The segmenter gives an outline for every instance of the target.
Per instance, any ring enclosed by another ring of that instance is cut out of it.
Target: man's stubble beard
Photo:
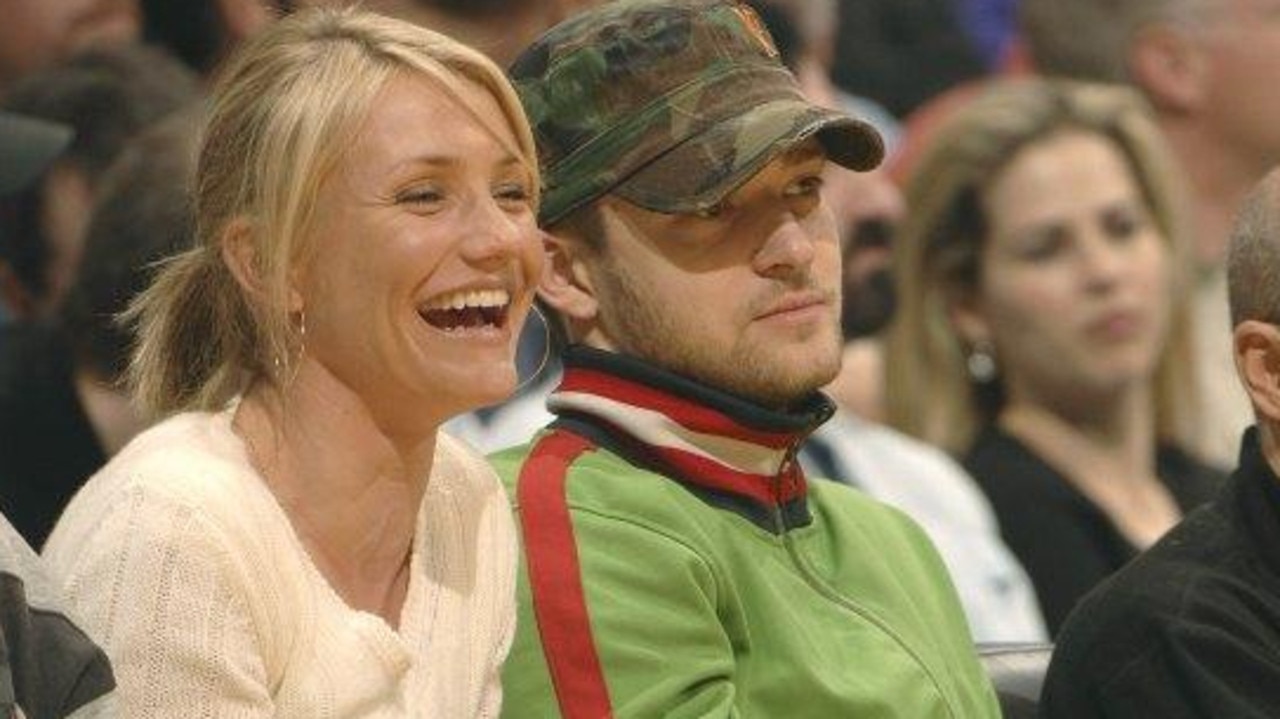
[[[601,326],[620,353],[638,358],[663,369],[744,398],[766,407],[784,409],[793,406],[833,380],[840,370],[839,318],[834,318],[828,332],[831,346],[815,353],[807,372],[797,368],[777,368],[784,359],[756,356],[740,342],[724,353],[708,346],[696,328],[678,328],[656,303],[648,302],[639,289],[615,267],[608,267],[597,282]]]

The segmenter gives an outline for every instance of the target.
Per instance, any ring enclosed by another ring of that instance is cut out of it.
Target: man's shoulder
[[[1237,530],[1215,504],[1190,514],[1184,522],[1169,532],[1161,541],[1091,592],[1070,616],[1058,638],[1055,660],[1097,677],[1116,676],[1153,647],[1176,642],[1178,635],[1213,627],[1243,626],[1247,616],[1263,612],[1280,623],[1280,584],[1265,575],[1249,550],[1239,541]]]
[[[702,497],[673,477],[640,465],[610,449],[579,438],[571,433],[551,430],[538,435],[528,444],[504,450],[488,456],[506,488],[513,507],[518,511],[527,498],[552,489],[560,490],[566,506],[575,516],[590,516],[599,521],[623,522],[663,533],[678,532],[705,524],[708,513],[717,514],[719,505]],[[530,473],[527,483],[521,476]]]
[[[1244,707],[1258,701],[1275,709],[1274,678],[1280,675],[1280,584],[1241,537],[1229,514],[1216,503],[1193,513],[1156,545],[1089,594],[1069,617],[1059,635],[1041,703],[1051,717],[1101,716],[1099,706],[1119,703],[1161,716],[1189,716],[1191,702],[1241,701]],[[1239,706],[1223,709],[1223,715],[1239,716]],[[1152,708],[1161,701],[1170,707]]]
[[[146,537],[146,541],[180,543],[194,536],[203,548],[222,547],[237,553],[259,540],[263,534],[250,528],[269,526],[271,536],[281,541],[289,536],[288,526],[274,498],[256,474],[239,439],[230,431],[228,415],[193,412],[172,416],[138,435],[83,486],[66,508],[44,548],[46,562],[62,570],[84,557],[84,547],[129,535]]]
[[[924,536],[917,523],[902,510],[867,493],[836,482],[819,480],[809,482],[809,500],[813,512],[820,517],[842,525],[855,526],[864,531],[877,531],[906,532],[912,535]]]

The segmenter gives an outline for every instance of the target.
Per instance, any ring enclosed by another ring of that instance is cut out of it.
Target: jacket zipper
[[[912,658],[932,683],[947,712],[948,717],[955,719],[956,714],[932,669],[912,647],[895,631],[876,615],[826,584],[809,565],[796,545],[782,510],[784,483],[791,472],[799,447],[799,443],[792,443],[788,448],[772,483],[774,501],[771,510],[772,521],[789,557],[805,582],[827,600],[870,623],[889,637]]]

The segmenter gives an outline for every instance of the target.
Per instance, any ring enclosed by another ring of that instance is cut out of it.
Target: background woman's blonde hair
[[[289,375],[289,363],[300,344],[299,329],[288,313],[289,272],[310,255],[307,233],[319,189],[350,146],[383,87],[393,76],[406,73],[431,79],[482,124],[489,122],[459,92],[468,82],[479,86],[495,98],[519,146],[507,148],[524,162],[537,191],[538,173],[533,138],[519,100],[501,70],[481,53],[438,33],[404,22],[356,10],[312,10],[283,18],[252,40],[230,60],[215,88],[194,182],[195,247],[164,264],[151,287],[132,305],[124,320],[136,325],[137,343],[128,376],[137,401],[155,417],[186,410],[217,410],[254,380],[282,383]],[[243,291],[224,262],[220,245],[228,231],[248,231],[254,251],[255,291]],[[501,128],[489,127],[496,137],[504,137]]]
[[[951,320],[953,307],[979,290],[980,259],[989,228],[982,199],[988,187],[1021,149],[1065,131],[1083,131],[1109,138],[1127,160],[1159,231],[1168,242],[1172,269],[1169,332],[1158,362],[1154,387],[1158,439],[1187,446],[1193,438],[1196,407],[1190,323],[1189,263],[1181,186],[1175,182],[1177,170],[1145,103],[1128,88],[1030,79],[1000,82],[985,90],[940,129],[910,178],[907,191],[908,214],[896,243],[894,264],[900,302],[886,342],[886,415],[891,425],[959,455],[968,449],[980,427],[994,421],[1004,399],[998,378],[994,387],[973,384],[965,368],[968,351]]]

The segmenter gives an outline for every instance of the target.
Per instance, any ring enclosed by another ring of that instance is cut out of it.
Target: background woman
[[[1218,475],[1183,452],[1195,427],[1182,231],[1168,157],[1143,106],[1126,90],[1035,80],[996,85],[982,94],[941,129],[914,173],[896,259],[901,305],[886,356],[889,421],[960,456],[991,500],[1006,540],[1030,573],[1052,633],[1082,594],[1166,531],[1188,509],[1211,496]]]
[[[162,421],[126,447],[71,503],[45,550],[50,563],[67,581],[73,604],[114,661],[126,716],[353,717],[494,716],[500,703],[498,672],[513,630],[514,528],[499,483],[482,460],[436,428],[449,417],[505,397],[514,387],[513,346],[542,264],[535,214],[538,184],[532,138],[517,100],[499,69],[477,52],[430,31],[365,13],[303,13],[274,24],[233,59],[216,90],[195,180],[197,247],[168,263],[132,310],[140,335],[131,375],[139,399]]]

